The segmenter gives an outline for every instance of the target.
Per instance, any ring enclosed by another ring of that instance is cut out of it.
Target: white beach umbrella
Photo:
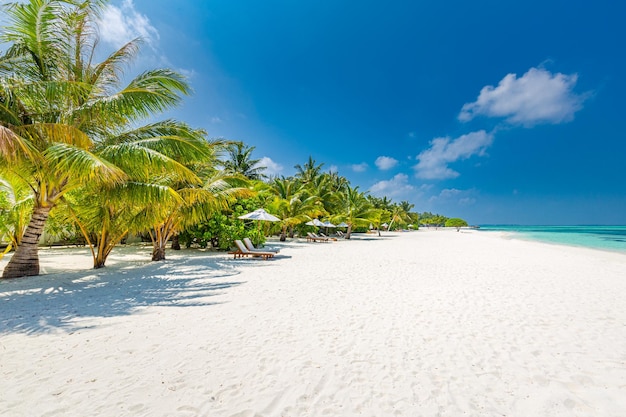
[[[280,221],[280,219],[266,212],[264,209],[261,208],[251,212],[238,217],[240,219],[254,220],[269,221],[273,222]]]
[[[342,222],[337,225],[335,226],[338,227],[348,227],[348,224],[344,223],[346,222]]]
[[[327,228],[326,229],[326,233],[328,234],[329,232],[329,228],[335,228],[336,226],[329,221],[326,221],[322,223],[323,227]]]
[[[313,220],[306,223],[305,224],[307,225],[320,227],[324,227],[324,223],[323,223],[318,219],[313,219]]]

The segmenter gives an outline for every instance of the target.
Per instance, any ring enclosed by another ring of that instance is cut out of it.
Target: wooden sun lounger
[[[234,240],[237,247],[237,250],[229,252],[229,254],[233,254],[235,259],[249,256],[256,257],[260,257],[265,260],[269,260],[267,259],[272,258],[276,255],[274,252],[252,251],[248,250],[241,240]]]
[[[312,233],[308,232],[307,233],[307,241],[311,242],[311,241],[315,242],[320,241],[325,242],[329,242],[329,238],[323,238]]]
[[[330,237],[322,233],[321,232],[319,237],[317,234],[313,233],[313,236],[315,236],[319,238],[323,238],[330,239],[334,241],[337,241],[337,238],[333,237]]]
[[[243,242],[245,246],[249,251],[254,252],[270,252],[277,253],[281,250],[277,249],[271,249],[269,248],[265,249],[261,249],[255,248],[251,240],[247,237],[243,238]]]

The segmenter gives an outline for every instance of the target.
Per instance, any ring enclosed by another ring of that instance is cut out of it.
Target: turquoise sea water
[[[480,227],[480,231],[498,231],[510,233],[512,237],[529,240],[583,247],[626,253],[626,226],[523,226],[501,225],[486,225]]]

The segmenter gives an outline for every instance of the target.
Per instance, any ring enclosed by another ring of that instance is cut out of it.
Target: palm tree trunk
[[[172,239],[171,249],[176,250],[181,250],[181,248],[179,240],[179,234],[177,234],[173,236]]]
[[[2,278],[14,278],[39,275],[38,243],[43,232],[44,226],[52,207],[34,207],[30,221],[26,229],[20,246],[18,246],[13,256],[5,268],[3,273]]]
[[[96,255],[94,258],[94,269],[105,267],[105,263],[108,257],[117,244],[128,235],[128,231],[124,231],[123,233],[119,234],[113,234],[103,229],[102,235],[97,245],[97,250]]]
[[[286,232],[287,226],[283,226],[282,229],[280,237],[280,241],[286,241]]]
[[[96,269],[102,268],[105,267],[106,258],[107,257],[99,254],[94,260],[94,264],[93,268]]]
[[[348,226],[346,234],[345,239],[350,239],[352,229],[352,225],[351,224],[349,225]]]
[[[94,269],[98,269],[104,267],[108,254],[106,250],[107,246],[108,235],[107,231],[103,229],[102,231],[102,235],[98,242],[96,255],[94,258]]]
[[[158,261],[165,260],[165,248],[164,246],[160,246],[158,247],[154,247],[153,250],[152,257],[152,261]]]
[[[153,233],[150,234],[153,240],[153,244],[152,261],[158,261],[165,260],[165,254],[167,241],[170,235],[167,230],[167,224],[162,224],[162,225],[155,227]]]

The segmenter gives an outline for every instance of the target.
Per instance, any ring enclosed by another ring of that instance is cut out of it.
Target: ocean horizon
[[[480,231],[487,232],[503,232],[508,236],[512,238],[572,246],[583,247],[622,253],[626,253],[626,225],[612,225],[608,226],[602,225],[535,225],[480,225]]]

